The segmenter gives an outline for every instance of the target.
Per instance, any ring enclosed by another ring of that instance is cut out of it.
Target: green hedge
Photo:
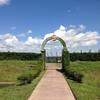
[[[79,60],[80,61],[100,61],[100,52],[86,52],[88,53],[85,52],[81,53],[83,52],[77,53],[78,52],[74,53],[70,53],[70,61],[75,61]],[[57,62],[57,59],[61,59],[63,57],[47,57],[47,59],[46,59],[48,63],[51,62],[52,63],[53,62]]]
[[[0,52],[0,60],[37,60],[41,58],[41,54],[39,53],[23,53],[9,52]],[[100,61],[100,52],[86,52],[88,53],[84,52],[78,52],[80,53],[75,52],[77,53],[70,53],[70,60],[73,61],[78,61],[76,60],[83,61]],[[47,62],[57,62],[57,59],[60,59],[62,57],[48,57],[47,60]]]
[[[41,54],[37,53],[24,53],[10,52],[0,52],[0,60],[37,60],[41,58]]]
[[[82,52],[78,53],[70,53],[70,60],[73,61],[79,60],[80,61],[100,61],[100,52]]]

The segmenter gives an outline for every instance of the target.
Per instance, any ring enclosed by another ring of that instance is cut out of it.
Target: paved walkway
[[[68,85],[61,72],[57,71],[55,66],[54,68],[53,66],[51,67],[49,66],[45,74],[35,89],[32,94],[29,98],[28,100],[75,100],[75,99]]]

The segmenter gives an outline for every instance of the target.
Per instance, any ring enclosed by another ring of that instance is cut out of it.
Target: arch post
[[[46,50],[44,49],[45,50],[41,50],[42,55],[43,65],[42,65],[45,71],[46,68],[44,67],[46,67],[45,62]]]
[[[69,67],[70,63],[70,56],[68,51],[67,48],[63,48],[62,53],[62,70],[64,71]]]

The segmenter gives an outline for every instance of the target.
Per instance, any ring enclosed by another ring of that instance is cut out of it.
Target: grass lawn
[[[0,100],[27,100],[30,95],[32,91],[35,87],[38,82],[41,78],[43,74],[42,72],[36,79],[35,78],[31,84],[24,85],[22,86],[18,86],[15,84],[8,84],[9,82],[14,83],[18,82],[17,81],[17,77],[23,73],[30,71],[34,74],[38,72],[40,69],[41,71],[41,63],[40,63],[36,61],[21,61],[13,60],[15,61],[10,60],[6,61],[0,61]]]
[[[68,79],[67,79],[71,87],[77,98],[77,100],[100,100],[100,61],[96,62],[82,61],[77,61],[75,62],[71,62],[71,64],[70,69],[73,70],[77,71],[81,73],[83,73],[84,77],[83,79],[83,83],[82,84],[78,83],[75,82]]]

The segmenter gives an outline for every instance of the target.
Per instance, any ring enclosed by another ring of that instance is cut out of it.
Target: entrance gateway
[[[45,60],[46,56],[46,53],[45,46],[47,42],[51,40],[54,41],[59,40],[63,47],[62,54],[62,70],[65,70],[66,66],[67,68],[69,64],[69,53],[67,49],[65,41],[61,38],[55,35],[51,35],[53,36],[46,38],[43,42],[41,46],[41,50],[43,63],[44,70],[46,66],[45,67],[45,63],[46,59]]]

